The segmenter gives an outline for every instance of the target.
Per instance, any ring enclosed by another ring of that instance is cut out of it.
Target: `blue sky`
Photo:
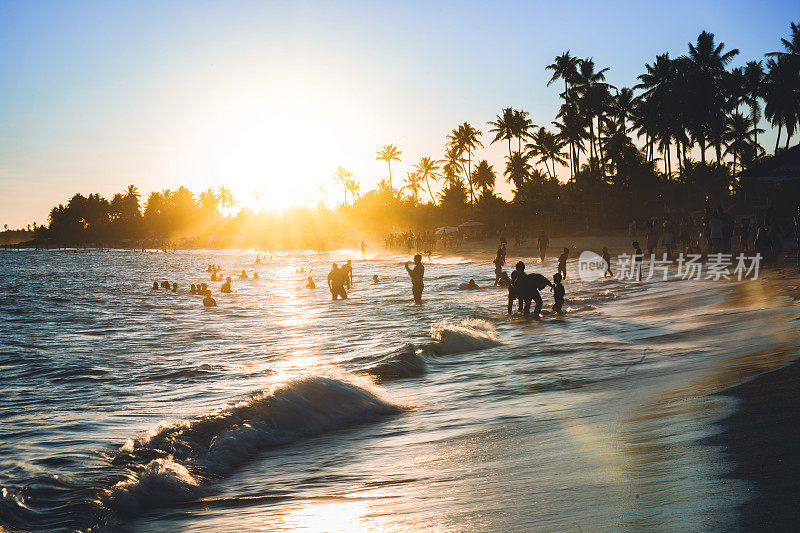
[[[565,49],[609,67],[608,82],[628,87],[659,52],[679,56],[704,28],[739,52],[737,65],[779,48],[791,20],[800,20],[796,2],[536,2],[20,2],[0,1],[0,224],[46,223],[48,209],[77,192],[111,195],[133,182],[144,192],[185,184],[196,191],[229,183],[245,205],[272,207],[309,201],[327,193],[330,202],[340,201],[338,191],[328,183],[338,164],[354,172],[366,191],[387,174],[383,163],[375,160],[375,150],[391,142],[403,149],[403,162],[392,167],[395,185],[421,156],[441,157],[445,134],[465,120],[482,130],[505,105],[528,110],[536,124],[549,125],[559,107],[558,88],[545,86],[549,76],[544,67]],[[478,154],[501,170],[503,149],[496,145]],[[772,131],[763,137],[768,149],[775,136]]]

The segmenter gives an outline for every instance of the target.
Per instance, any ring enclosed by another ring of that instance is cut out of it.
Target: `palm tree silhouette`
[[[226,207],[233,207],[236,203],[231,192],[230,188],[226,186],[221,186],[218,190],[218,197],[223,213]]]
[[[564,83],[564,91],[560,96],[565,100],[558,117],[570,116],[566,121],[575,126],[575,119],[578,115],[577,104],[572,89],[572,84],[577,80],[577,64],[578,60],[570,54],[569,49],[567,51],[556,57],[553,63],[547,66],[545,70],[553,70],[553,75],[546,85],[549,86],[561,78]],[[566,137],[570,145],[570,181],[578,169],[577,165],[578,157],[576,143],[581,143],[573,133]]]
[[[400,157],[402,153],[398,148],[391,144],[385,145],[382,149],[377,152],[378,156],[375,160],[382,160],[388,162],[389,174],[389,187],[392,187],[391,164],[392,161],[400,161]]]
[[[758,130],[757,125],[761,118],[761,108],[759,100],[764,89],[764,71],[761,61],[750,61],[745,65],[744,72],[744,99],[751,109],[750,120],[754,126],[753,135],[754,133],[753,144],[758,152]]]
[[[351,193],[351,203],[355,206],[355,201],[360,194],[360,183],[354,178],[346,180],[345,185],[346,189]]]
[[[513,183],[517,191],[521,190],[525,183],[530,178],[531,172],[531,167],[528,161],[530,156],[525,153],[517,152],[513,152],[511,157],[508,158],[504,172],[507,182]]]
[[[469,182],[470,198],[470,203],[474,203],[474,188],[471,179],[471,158],[472,152],[477,146],[484,147],[478,138],[481,132],[474,128],[466,121],[448,135],[449,146],[455,147],[459,154],[467,153],[467,167],[463,171]]]
[[[777,153],[781,138],[782,128],[786,129],[787,137],[785,146],[789,147],[789,141],[794,133],[800,111],[798,104],[797,92],[794,88],[797,82],[797,69],[789,55],[781,55],[767,60],[767,72],[764,85],[764,99],[766,103],[764,110],[765,117],[770,121],[773,126],[777,126],[778,132],[776,140],[775,151]]]
[[[553,179],[556,179],[555,166],[557,164],[565,166],[567,162],[566,157],[568,154],[562,151],[566,144],[560,137],[548,131],[543,126],[532,135],[532,143],[525,144],[530,156],[539,156],[539,163],[543,163],[549,176]],[[553,169],[551,172],[548,162],[552,163]]]
[[[432,201],[435,205],[435,199],[432,193],[429,181],[432,179],[434,182],[438,181],[439,175],[438,173],[439,169],[438,163],[429,157],[422,157],[419,162],[414,167],[416,172],[425,183]]]
[[[488,160],[482,160],[476,167],[473,173],[472,180],[476,187],[482,189],[484,197],[492,193],[496,182],[496,174],[492,166],[488,164]]]
[[[488,130],[490,133],[494,133],[495,135],[490,144],[503,140],[508,140],[508,146],[509,158],[511,155],[511,140],[515,135],[515,130],[514,126],[515,120],[515,115],[514,110],[510,107],[502,108],[502,114],[496,116],[496,120],[487,122],[486,124],[494,127]]]
[[[729,118],[727,122],[723,139],[726,148],[725,155],[731,154],[733,156],[732,171],[735,176],[736,171],[737,157],[741,163],[743,153],[744,155],[750,147],[749,139],[753,133],[754,128],[750,119],[744,116],[740,113],[734,113]]]
[[[341,166],[338,166],[335,174],[334,179],[342,185],[344,193],[344,200],[343,205],[347,205],[346,200],[348,189],[347,185],[348,179],[352,178],[352,174]]]
[[[419,203],[419,193],[423,188],[421,182],[422,182],[422,178],[419,172],[407,172],[407,177],[403,189],[407,189],[411,192],[411,196],[413,204],[415,205]]]

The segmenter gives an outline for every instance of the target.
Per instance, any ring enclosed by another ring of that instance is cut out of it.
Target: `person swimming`
[[[253,278],[255,279],[259,279],[258,273],[256,273],[258,272],[254,273]]]
[[[159,285],[157,281],[154,281],[153,284],[152,288],[153,290],[157,290],[159,289]]]
[[[218,305],[211,295],[210,291],[206,291],[205,296],[203,300],[203,305],[207,307],[213,307]]]
[[[255,264],[261,264],[261,262],[260,255],[257,255],[257,257],[255,261]]]
[[[213,265],[209,264],[206,271],[206,272],[210,273],[215,271],[213,270],[215,270]]]
[[[245,270],[242,270],[240,275],[239,278],[240,279],[247,279],[248,277]]]
[[[212,274],[211,279],[213,281],[217,281],[218,279],[216,271],[215,270]]]
[[[197,294],[197,289],[195,284],[191,284],[190,289],[190,294]]]
[[[327,277],[327,281],[333,300],[336,300],[339,296],[343,299],[347,299],[347,293],[345,289],[345,285],[346,281],[344,271],[340,269],[336,263],[333,263],[332,268]]]
[[[178,287],[177,283],[173,283],[172,288],[173,289],[171,289],[173,293],[177,293],[178,291]]]
[[[557,273],[553,275],[553,280],[555,284],[553,288],[554,303],[552,309],[557,314],[563,314],[562,308],[564,300],[565,290],[563,284],[561,283],[562,279],[560,274]]]
[[[227,277],[220,290],[221,290],[222,293],[230,293],[232,292],[231,283],[231,278]]]
[[[379,282],[379,278],[377,274],[374,274],[372,280],[373,278],[373,284],[378,284]]]
[[[161,288],[168,289],[168,290],[171,289],[171,286],[169,282],[165,280],[166,281],[162,281],[161,286]]]
[[[315,289],[316,287],[315,283],[312,277],[313,276],[308,276],[306,282],[306,288],[309,289]]]
[[[480,286],[477,285],[474,279],[470,279],[468,283],[463,283],[459,284],[458,288],[461,290],[469,290],[480,289]]]
[[[564,247],[562,254],[558,257],[558,272],[562,275],[562,279],[566,280],[566,263],[569,256],[569,248]]]
[[[412,284],[412,294],[416,305],[420,305],[422,302],[421,298],[424,287],[424,267],[422,263],[422,257],[420,254],[416,254],[413,259],[414,259],[414,269],[409,268],[409,263],[408,262],[404,265],[407,272],[411,278]]]

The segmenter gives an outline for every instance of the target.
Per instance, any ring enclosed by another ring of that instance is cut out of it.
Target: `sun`
[[[198,155],[204,162],[202,177],[196,185],[196,189],[215,188],[224,185],[230,187],[238,207],[255,210],[279,210],[296,206],[316,206],[320,202],[335,206],[337,198],[332,178],[337,167],[363,154],[363,126],[354,115],[351,103],[314,91],[302,90],[291,92],[285,91],[241,100],[218,115],[208,129]]]

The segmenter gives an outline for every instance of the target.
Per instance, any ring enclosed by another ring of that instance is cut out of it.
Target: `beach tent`
[[[468,221],[463,223],[458,226],[460,230],[464,233],[466,239],[471,240],[477,240],[483,237],[484,229],[485,225],[483,223],[475,221]]]

